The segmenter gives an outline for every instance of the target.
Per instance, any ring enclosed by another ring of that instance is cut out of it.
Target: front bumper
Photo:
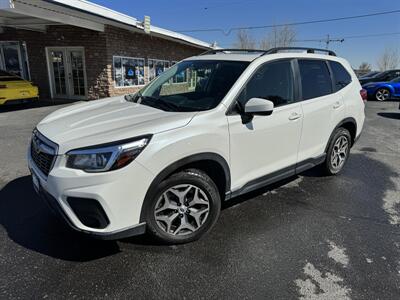
[[[38,182],[38,193],[54,211],[64,219],[70,227],[78,231],[103,239],[118,239],[140,234],[144,233],[146,224],[140,221],[141,209],[147,190],[151,183],[154,177],[148,170],[135,161],[134,161],[126,167],[119,170],[102,173],[86,173],[82,171],[65,168],[65,156],[61,155],[57,156],[54,165],[52,169],[47,177],[37,168],[30,155],[30,149],[28,152],[28,162],[29,168],[36,178]],[[88,199],[97,202],[105,213],[108,223],[103,227],[90,227],[70,204],[70,198],[79,199]]]
[[[146,229],[146,223],[140,223],[131,227],[131,228],[121,230],[117,230],[112,232],[96,232],[84,230],[75,226],[75,224],[70,220],[68,216],[62,208],[61,206],[55,198],[47,192],[41,188],[38,192],[39,196],[44,200],[49,207],[55,214],[63,219],[66,223],[68,225],[75,230],[82,233],[87,234],[99,239],[106,240],[112,240],[121,239],[137,235],[144,234]]]

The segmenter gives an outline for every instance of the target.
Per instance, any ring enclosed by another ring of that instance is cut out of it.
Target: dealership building
[[[150,80],[178,61],[211,49],[213,45],[185,35],[151,25],[147,17],[143,22],[131,17],[84,0],[0,0],[0,68],[32,81],[39,89],[41,98],[89,100],[130,93],[136,91]]]

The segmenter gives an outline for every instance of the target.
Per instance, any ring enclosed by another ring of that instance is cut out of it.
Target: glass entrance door
[[[70,61],[70,66],[71,68],[69,76],[70,86],[70,92],[73,96],[80,97],[84,97],[86,88],[85,87],[84,65],[83,54],[83,50],[69,50],[67,51]]]
[[[65,55],[64,51],[60,50],[50,51],[50,58],[49,56],[52,81],[53,96],[57,98],[63,98],[68,96],[67,92],[67,88],[65,64]]]
[[[85,73],[84,50],[81,48],[47,48],[49,68],[52,86],[52,92],[53,98],[82,99],[86,99],[86,80]]]

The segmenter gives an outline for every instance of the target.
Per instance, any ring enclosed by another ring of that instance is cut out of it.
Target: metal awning
[[[39,31],[45,31],[47,26],[52,25],[71,25],[97,31],[104,31],[104,24],[83,17],[83,13],[76,12],[70,9],[44,1],[30,0],[0,0],[0,26]]]
[[[78,0],[0,0],[0,27],[11,27],[21,29],[45,32],[48,26],[63,25],[70,25],[101,32],[104,32],[106,25],[110,25],[127,30],[145,33],[143,23],[134,18],[88,1]],[[150,26],[149,34],[158,37],[206,49],[214,48],[211,44],[183,34],[154,26]]]

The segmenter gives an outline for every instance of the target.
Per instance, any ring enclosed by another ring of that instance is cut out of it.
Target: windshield
[[[373,71],[368,73],[364,75],[363,74],[360,78],[362,79],[365,78],[374,77],[380,73],[381,72]]]
[[[14,74],[9,73],[3,70],[0,70],[0,81],[18,81],[23,80],[23,79],[19,77],[14,75]]]
[[[196,60],[192,61],[184,61],[172,67],[149,84],[136,94],[125,96],[126,100],[143,104],[167,111],[202,111],[214,108],[218,105],[239,77],[249,64],[249,62],[207,60]]]

